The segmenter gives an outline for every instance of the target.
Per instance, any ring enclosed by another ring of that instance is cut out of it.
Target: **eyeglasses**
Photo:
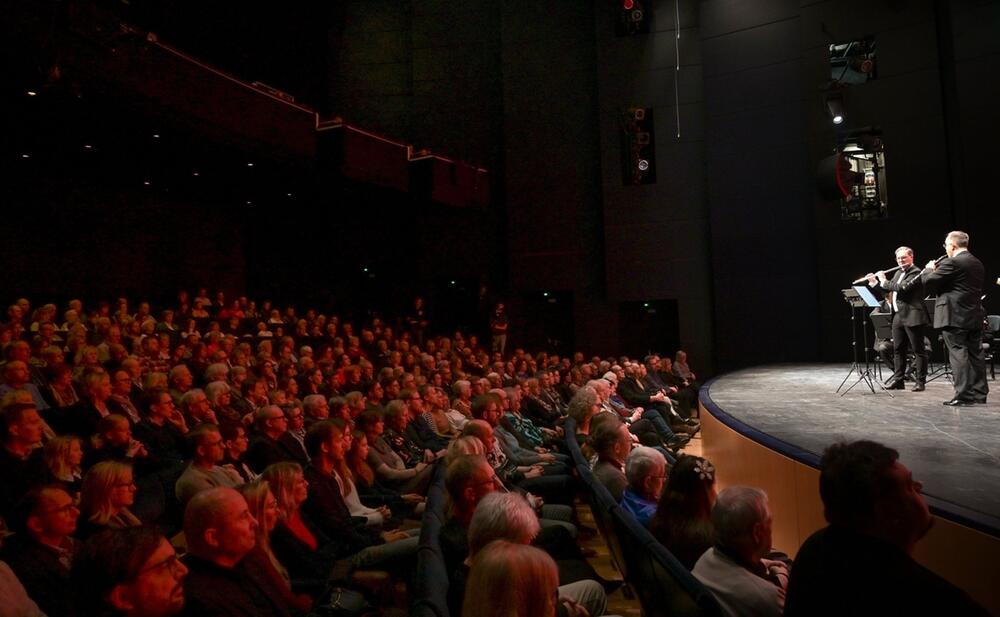
[[[179,560],[179,556],[174,552],[172,555],[161,561],[146,567],[139,570],[133,578],[137,578],[143,574],[165,568],[175,575],[179,572],[183,571],[185,567]]]
[[[134,489],[136,488],[136,485],[134,481],[131,481],[127,482],[122,482],[116,483],[112,486],[115,488],[128,487]]]
[[[58,507],[45,510],[37,513],[38,516],[45,516],[51,514],[61,514],[69,512],[74,510],[79,511],[75,503],[70,503],[65,505]]]

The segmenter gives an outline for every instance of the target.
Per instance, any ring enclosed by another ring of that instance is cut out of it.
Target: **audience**
[[[715,484],[715,467],[704,458],[693,456],[681,456],[670,472],[670,476],[649,525],[650,530],[656,538],[678,558],[688,569],[692,569],[699,558],[715,542],[711,514],[716,497]]]
[[[178,614],[185,605],[185,579],[189,568],[180,561],[173,547],[159,532],[151,528],[141,526],[103,531],[85,542],[73,562],[72,574],[78,599],[76,614],[80,617],[105,617],[110,615],[129,617],[166,617]],[[189,612],[194,616],[208,613]]]
[[[244,480],[235,468],[228,466],[219,466],[225,460],[225,448],[219,427],[213,424],[201,424],[190,431],[188,435],[194,454],[192,461],[178,479],[175,486],[175,496],[183,506],[197,493],[212,487],[225,487],[234,488],[242,484]]]
[[[931,528],[933,521],[921,492],[921,485],[898,459],[898,451],[871,441],[832,444],[825,452],[821,461],[820,493],[828,526],[812,534],[799,549],[789,582],[784,615],[842,615],[860,611],[873,615],[947,614],[952,615],[987,615],[986,611],[961,590],[915,561],[912,556],[915,547]],[[858,563],[865,569],[862,576],[857,573]]]
[[[626,478],[628,482],[627,488],[623,491],[620,505],[625,511],[629,512],[643,525],[647,525],[656,511],[657,504],[664,487],[667,471],[667,465],[664,456],[656,449],[644,446],[637,446],[628,456],[626,462]]]
[[[239,617],[257,617],[264,615],[279,617],[290,617],[296,611],[288,601],[282,587],[265,572],[261,571],[256,561],[244,559],[255,549],[258,523],[249,510],[246,500],[233,488],[215,487],[194,495],[185,510],[183,528],[189,552],[184,562],[189,571],[184,583],[185,616],[220,615]]]
[[[452,574],[467,578],[466,606],[487,615],[539,594],[521,614],[598,614],[604,610],[601,581],[584,560],[571,523],[576,492],[562,438],[565,417],[575,417],[581,443],[595,454],[594,476],[715,594],[727,615],[780,613],[786,566],[770,559],[770,512],[763,492],[737,486],[714,498],[715,470],[705,459],[674,455],[699,427],[692,418],[697,385],[685,356],[606,359],[514,351],[492,355],[469,333],[445,337],[397,328],[374,317],[362,324],[306,310],[211,297],[202,289],[197,314],[185,304],[173,312],[141,302],[134,316],[125,300],[87,310],[75,300],[58,326],[52,323],[56,306],[34,316],[19,304],[21,320],[4,331],[0,416],[0,531],[13,531],[0,554],[0,591],[7,605],[52,615],[291,615],[320,609],[320,592],[331,582],[351,585],[348,571],[375,566],[403,573],[414,563],[418,531],[408,517],[421,517],[424,497],[439,465],[448,464],[449,517],[441,534]],[[892,450],[866,450],[861,463],[833,447],[824,460],[822,493],[830,526],[805,543],[791,577],[786,608],[791,614],[849,613],[860,604],[886,614],[897,608],[975,613],[978,609],[967,596],[914,563],[909,553],[927,528],[926,508]],[[158,523],[171,536],[182,524],[189,553],[183,566],[164,536],[141,525],[140,518]],[[845,579],[857,562],[877,564],[869,575]],[[267,320],[271,337],[253,336]],[[589,588],[591,595],[570,592],[573,585]],[[844,589],[860,594],[849,605]],[[519,545],[533,541],[545,554]],[[455,615],[463,598],[451,598]],[[30,346],[20,335],[39,336]]]
[[[780,617],[783,611],[788,580],[788,567],[785,562],[766,558],[771,551],[772,535],[772,518],[766,494],[762,490],[750,487],[738,486],[725,489],[718,496],[711,515],[715,533],[715,544],[698,559],[693,570],[694,576],[712,592],[725,614],[732,617],[747,616]]]

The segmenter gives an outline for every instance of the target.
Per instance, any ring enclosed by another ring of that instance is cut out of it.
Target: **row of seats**
[[[584,456],[575,436],[575,419],[568,418],[565,425],[566,442],[581,480],[586,488],[595,522],[610,551],[612,559],[629,588],[640,603],[644,617],[721,617],[722,612],[714,597],[698,580],[629,513],[619,506],[605,487],[593,477],[589,463]]]

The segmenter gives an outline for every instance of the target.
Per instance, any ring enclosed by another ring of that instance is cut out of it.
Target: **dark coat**
[[[928,292],[936,294],[933,326],[936,328],[952,327],[968,330],[981,329],[984,317],[981,302],[985,275],[983,263],[966,250],[952,257],[943,259],[934,270],[924,269],[920,277]]]
[[[930,319],[923,299],[925,295],[924,284],[918,268],[911,266],[905,273],[899,282],[895,282],[896,276],[887,279],[881,286],[886,292],[894,292],[896,296],[897,314],[901,324],[907,327],[913,327],[930,324]]]

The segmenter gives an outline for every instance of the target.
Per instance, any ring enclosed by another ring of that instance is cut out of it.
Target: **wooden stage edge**
[[[771,449],[734,430],[719,420],[699,401],[702,429],[703,455],[717,466],[717,490],[734,485],[756,486],[767,492],[774,520],[773,527],[774,547],[794,557],[802,543],[814,532],[826,525],[819,493],[819,470]],[[935,515],[935,526],[918,545],[914,557],[922,564],[964,590],[996,616],[1000,613],[1000,539]]]

